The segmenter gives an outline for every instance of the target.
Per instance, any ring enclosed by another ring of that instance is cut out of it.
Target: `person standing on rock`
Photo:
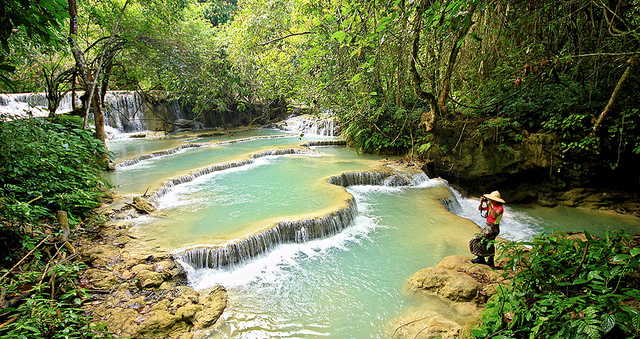
[[[503,204],[505,203],[498,191],[494,191],[489,194],[484,194],[478,208],[482,212],[487,210],[486,219],[486,224],[482,232],[470,240],[469,245],[471,253],[477,256],[471,260],[472,263],[485,264],[494,267],[495,246],[493,242],[500,233],[499,225],[504,212]]]

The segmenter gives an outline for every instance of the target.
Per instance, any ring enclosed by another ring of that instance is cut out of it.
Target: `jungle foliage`
[[[538,337],[553,338],[634,338],[640,335],[640,294],[639,290],[640,244],[630,236],[613,232],[600,239],[587,233],[585,241],[560,234],[538,236],[529,242],[511,243],[504,249],[506,263],[503,268],[508,271],[516,272],[508,286],[501,286],[484,311],[482,327],[473,331],[475,338],[534,338]]]
[[[566,180],[583,177],[636,178],[640,157],[640,97],[638,59],[640,52],[640,2],[633,0],[608,1],[598,0],[507,1],[477,0],[364,0],[109,0],[103,1],[5,0],[0,15],[0,91],[5,92],[47,92],[52,110],[59,102],[59,93],[93,88],[103,97],[107,90],[163,91],[193,107],[202,116],[232,114],[271,102],[288,102],[316,113],[331,111],[339,117],[345,136],[364,152],[425,155],[434,149],[443,154],[453,151],[468,124],[477,140],[505,150],[534,132],[556,135],[562,148],[558,168]],[[62,249],[53,255],[37,250],[37,244],[51,232],[53,210],[66,209],[78,225],[100,197],[99,157],[107,152],[78,119],[2,120],[0,131],[0,218],[2,234],[21,239],[16,252],[2,254],[6,263],[33,248],[36,259],[25,267],[25,275],[12,276],[5,295],[21,296],[28,286],[27,302],[5,310],[0,316],[3,323],[13,319],[1,332],[46,337],[57,335],[90,336],[94,333],[74,309],[83,300],[81,291],[69,285],[54,290],[58,277],[75,278],[76,264],[53,265],[64,261]],[[554,238],[541,238],[532,244],[540,254],[513,258],[530,265],[535,276],[517,276],[531,290],[515,290],[501,296],[500,307],[510,307],[520,315],[508,326],[497,320],[487,320],[486,334],[556,331],[579,337],[638,331],[638,313],[614,301],[638,300],[636,294],[622,286],[637,269],[637,247],[627,248],[623,240],[568,245]],[[586,246],[591,248],[575,277],[564,261],[550,262],[550,251],[561,251],[575,262]],[[552,300],[563,307],[584,307],[581,314],[561,313],[545,305]],[[77,26],[68,25],[68,4],[77,4]],[[48,325],[26,314],[58,317]],[[560,270],[552,277],[537,268],[550,265]],[[444,134],[457,135],[449,140],[437,139]],[[559,320],[567,320],[568,327],[559,326]],[[86,71],[77,60],[86,59]]]
[[[101,194],[100,188],[106,185],[101,175],[100,155],[106,151],[104,144],[95,139],[91,131],[81,129],[81,123],[77,117],[62,117],[54,119],[29,119],[0,122],[0,193],[4,215],[20,220],[34,221],[47,216],[59,210],[64,210],[78,216],[86,216],[89,211],[98,205]]]
[[[79,272],[84,265],[63,244],[69,235],[64,234],[56,218],[57,210],[64,210],[68,213],[72,234],[77,234],[81,228],[93,228],[97,220],[89,212],[98,205],[103,194],[100,189],[108,186],[101,176],[103,166],[100,162],[106,150],[103,143],[96,139],[90,131],[82,129],[82,120],[77,117],[55,117],[51,118],[35,118],[0,122],[0,267],[7,268],[2,270],[0,297],[0,336],[10,338],[102,338],[111,336],[103,328],[94,326],[81,308],[83,302],[87,299],[86,292],[77,285]]]

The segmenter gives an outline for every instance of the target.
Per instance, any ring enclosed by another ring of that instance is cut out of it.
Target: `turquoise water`
[[[299,138],[291,137],[283,138],[261,139],[222,145],[208,146],[196,148],[186,148],[174,154],[149,159],[130,166],[125,167],[121,170],[106,173],[106,177],[116,187],[116,191],[122,194],[127,194],[131,193],[142,194],[148,189],[152,193],[167,179],[179,176],[212,164],[228,162],[247,158],[252,154],[260,151],[295,146],[302,142]],[[140,143],[148,144],[151,140],[140,140]]]
[[[446,211],[439,199],[451,196],[449,188],[440,180],[429,180],[417,186],[399,188],[376,186],[353,186],[346,190],[356,198],[358,213],[352,226],[333,236],[300,244],[283,244],[266,254],[229,269],[189,269],[189,283],[198,290],[221,284],[229,291],[229,304],[216,328],[207,333],[208,338],[256,338],[277,337],[300,338],[386,338],[393,330],[393,324],[402,314],[417,307],[430,308],[451,317],[455,312],[437,298],[426,300],[404,290],[404,284],[412,274],[423,268],[436,265],[443,257],[456,254],[469,255],[467,241],[480,229],[473,221],[480,223],[476,200],[457,197],[463,218]],[[213,244],[251,232],[275,220],[293,218],[329,210],[344,199],[344,189],[326,184],[326,178],[347,171],[361,171],[375,167],[383,157],[356,154],[353,149],[342,147],[317,147],[318,155],[299,155],[261,158],[251,165],[206,175],[176,187],[156,202],[166,216],[162,218],[140,218],[135,229],[141,239],[139,246],[170,251],[194,244]],[[110,174],[118,184],[116,191],[125,193],[138,192],[189,171],[216,163],[236,160],[266,149],[295,146],[307,139],[292,138],[257,140],[229,145],[188,150],[181,153],[145,161]],[[524,240],[547,229],[603,231],[605,225],[640,232],[640,219],[566,208],[549,209],[507,206],[503,227],[503,237]],[[454,317],[461,325],[468,319]]]

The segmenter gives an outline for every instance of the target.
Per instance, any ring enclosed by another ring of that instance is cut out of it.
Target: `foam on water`
[[[269,253],[230,269],[226,268],[220,269],[194,269],[186,263],[181,263],[188,270],[189,284],[198,290],[212,287],[218,284],[224,284],[225,287],[230,288],[247,285],[260,286],[280,284],[285,281],[289,281],[296,273],[302,260],[321,260],[332,251],[349,251],[349,246],[370,240],[366,235],[378,226],[374,219],[360,215],[355,218],[354,225],[331,237],[314,240],[303,243],[293,243],[281,244]]]

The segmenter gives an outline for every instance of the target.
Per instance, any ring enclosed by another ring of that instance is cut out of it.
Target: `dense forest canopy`
[[[0,6],[0,93],[45,92],[52,113],[68,91],[82,91],[82,104],[69,115],[13,121],[0,113],[0,267],[9,268],[2,276],[0,336],[54,338],[114,338],[79,307],[88,300],[78,274],[83,268],[69,239],[70,231],[95,233],[104,220],[93,214],[109,185],[101,176],[107,159],[102,108],[107,90],[123,90],[158,94],[180,101],[202,121],[225,121],[228,116],[272,105],[336,117],[348,142],[364,152],[402,154],[425,161],[424,169],[435,163],[445,172],[464,161],[462,152],[481,154],[467,162],[488,161],[494,175],[471,177],[495,188],[498,179],[525,182],[527,189],[540,186],[532,174],[543,172],[549,190],[591,186],[629,191],[614,197],[619,202],[640,192],[640,71],[640,0],[552,0],[548,1],[424,0],[3,0]],[[610,234],[599,240],[587,234],[585,242],[553,237],[534,239],[530,253],[514,243],[508,265],[530,265],[514,278],[514,288],[489,305],[483,328],[473,332],[476,337],[521,336],[555,333],[565,337],[632,337],[640,331],[638,272],[640,253],[637,238]],[[549,156],[548,163],[528,172],[500,167],[502,161],[519,157],[529,148]],[[502,320],[505,310],[517,315],[507,329]],[[89,113],[95,118],[95,133],[90,132]]]
[[[61,92],[95,87],[103,96],[106,90],[164,91],[192,106],[198,114],[211,115],[244,110],[254,105],[277,101],[319,112],[330,111],[337,115],[343,126],[343,135],[365,152],[414,153],[427,158],[435,149],[445,154],[453,147],[438,139],[439,130],[473,122],[474,136],[507,147],[532,133],[549,133],[559,138],[564,163],[579,163],[585,159],[603,164],[601,169],[567,168],[567,178],[575,174],[573,170],[598,174],[637,164],[640,151],[640,129],[637,61],[639,50],[640,4],[636,1],[557,0],[544,2],[459,0],[375,1],[244,0],[78,1],[75,20],[70,20],[69,6],[77,1],[34,0],[24,2],[10,1],[3,13],[1,71],[4,92],[48,92],[51,106],[56,107]],[[86,61],[86,72],[79,65],[79,55]]]

